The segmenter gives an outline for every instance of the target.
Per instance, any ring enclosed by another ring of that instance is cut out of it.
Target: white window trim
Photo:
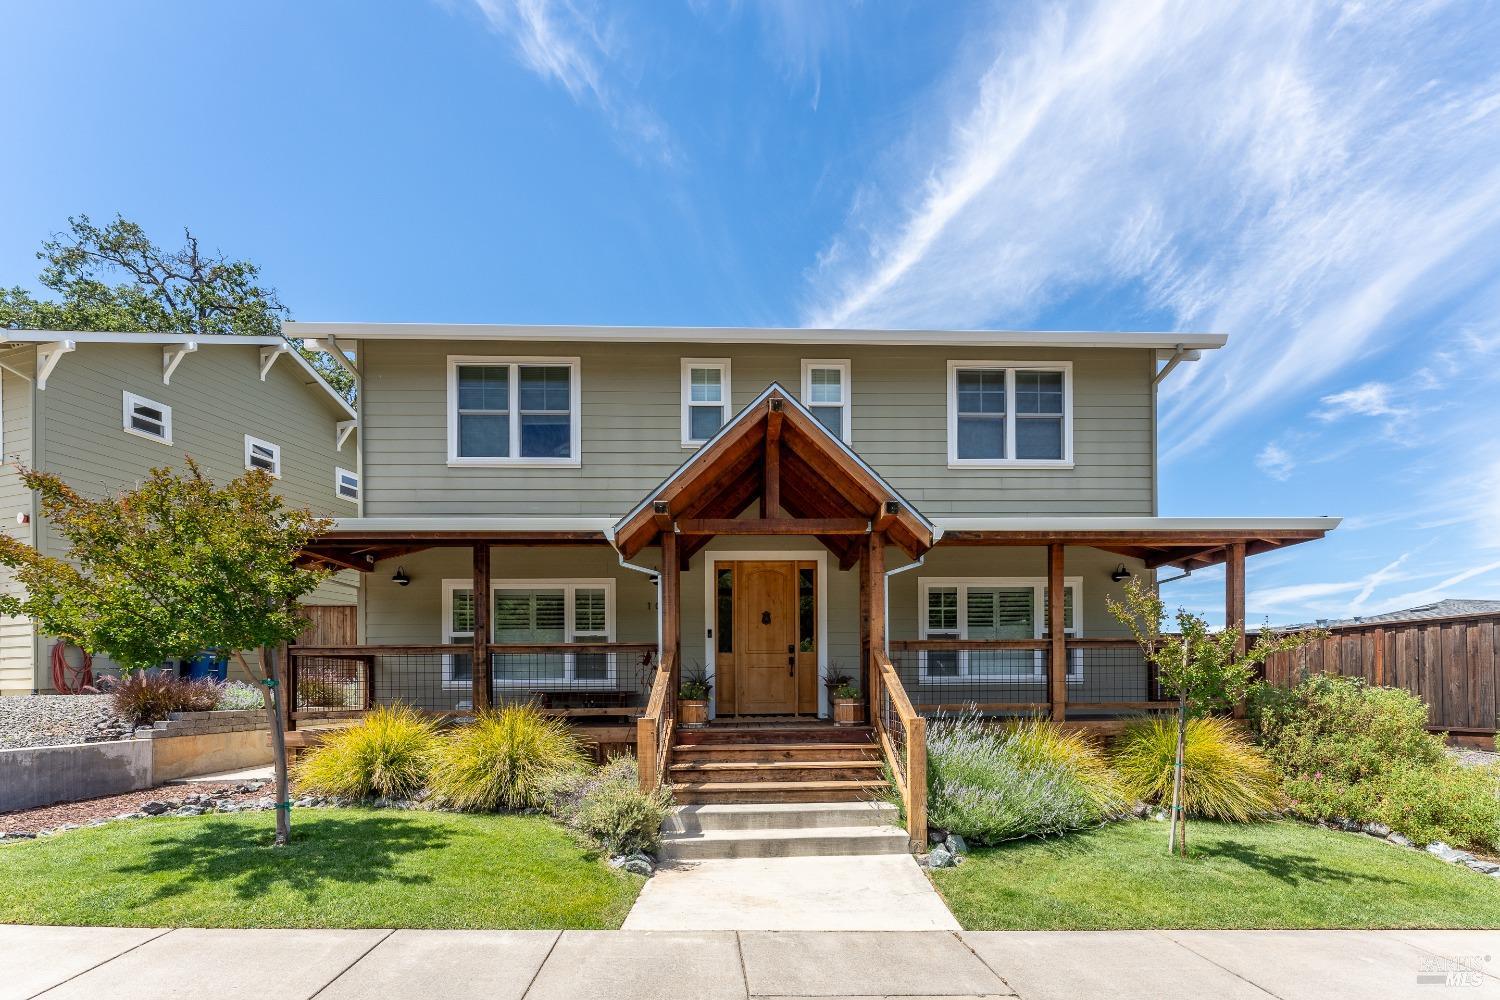
[[[920,640],[928,639],[929,590],[936,588],[954,588],[958,589],[957,626],[960,640],[967,639],[967,604],[965,590],[970,587],[1028,587],[1033,591],[1033,639],[1041,640],[1046,637],[1045,592],[1049,581],[1044,577],[919,577],[918,582],[918,623]],[[959,672],[956,676],[928,676],[927,655],[924,651],[919,658],[919,683],[927,685],[993,683],[1046,682],[1045,658],[1038,652],[1033,674],[997,675],[993,674],[973,675],[968,673],[967,656],[961,651],[958,662]],[[1065,576],[1063,585],[1073,593],[1074,627],[1065,631],[1066,636],[1076,638],[1083,637],[1083,581],[1081,576]],[[1065,681],[1072,686],[1083,682],[1082,650],[1074,649],[1069,656]]]
[[[1053,362],[984,360],[966,361],[950,360],[947,365],[947,410],[948,468],[953,469],[980,468],[1019,469],[1069,469],[1074,467],[1073,446],[1073,388],[1072,363],[1064,361]],[[1016,413],[1015,372],[1020,371],[1036,371],[1059,372],[1063,373],[1062,458],[1054,460],[1022,459],[960,459],[957,453],[958,425],[957,372],[961,369],[979,369],[1002,370],[1006,371],[1006,431],[1005,454],[1015,456]]]
[[[813,369],[838,369],[841,374],[841,419],[841,438],[846,444],[851,442],[852,416],[852,384],[851,363],[849,359],[829,360],[803,359],[801,365],[802,401],[810,410],[813,406],[811,380]],[[817,406],[833,406],[828,403],[818,403]]]
[[[498,590],[560,589],[564,591],[565,642],[584,641],[614,642],[616,625],[615,579],[609,578],[593,579],[490,579],[491,604]],[[605,635],[586,633],[583,640],[576,639],[574,611],[578,589],[602,589],[605,594]],[[471,639],[473,632],[457,632],[452,629],[453,596],[455,592],[474,588],[472,578],[442,580],[442,643],[453,643]],[[618,664],[615,658],[608,659],[608,674],[606,678],[576,681],[576,654],[565,654],[564,679],[553,683],[561,689],[573,690],[594,688],[611,689],[618,684]],[[465,689],[472,685],[471,679],[454,679],[452,656],[444,655],[442,666],[442,686],[448,689]],[[530,688],[546,689],[547,682],[524,680],[494,679],[493,687]],[[494,612],[491,606],[491,643],[494,635]]]
[[[336,467],[335,471],[334,488],[335,496],[340,499],[358,504],[360,497],[360,478],[358,473],[341,467]],[[351,497],[342,492],[342,486],[344,477],[352,478],[355,491],[355,495]]]
[[[171,407],[135,393],[125,390],[122,396],[122,428],[125,432],[160,444],[169,445],[173,444],[172,425],[172,411]],[[138,404],[142,404],[162,411],[164,436],[154,435],[130,426],[133,407]]]
[[[577,357],[491,356],[449,355],[447,359],[447,463],[449,467],[576,468],[581,467],[581,360]],[[510,366],[509,393],[510,457],[462,457],[458,453],[458,367],[467,365]],[[520,457],[519,374],[517,368],[522,365],[567,366],[570,371],[570,456],[563,458]]]
[[[281,479],[282,469],[281,448],[277,444],[246,434],[244,438],[244,466],[247,471],[260,469],[251,463],[251,454],[252,446],[259,446],[271,451],[274,468],[270,470],[258,470],[267,471],[274,478]]]
[[[691,371],[695,368],[712,368],[720,371],[723,417],[721,427],[729,422],[734,413],[731,407],[731,360],[727,358],[681,358],[681,443],[683,448],[699,448],[707,439],[692,439],[691,434],[690,413],[691,405]]]

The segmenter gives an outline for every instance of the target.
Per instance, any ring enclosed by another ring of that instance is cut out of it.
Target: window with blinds
[[[607,581],[551,584],[540,581],[524,586],[497,583],[492,589],[491,641],[498,645],[536,645],[610,642],[613,633],[611,584]],[[492,657],[494,683],[515,685],[612,684],[616,675],[613,654],[605,652],[537,652],[496,654]],[[445,642],[459,642],[472,638],[474,630],[474,594],[468,581],[445,580]],[[445,680],[468,683],[468,656],[453,655],[451,669],[445,666]]]
[[[1047,588],[1044,579],[997,580],[957,579],[938,581],[924,580],[921,584],[924,605],[921,638],[928,640],[1037,640],[1045,637]],[[998,649],[990,650],[926,650],[921,658],[922,679],[958,678],[1041,681],[1045,679],[1045,653],[1030,649]],[[1074,618],[1080,582],[1072,579],[1065,588],[1064,603],[1065,635],[1079,635]],[[1082,662],[1077,650],[1068,665],[1068,681],[1080,681]]]

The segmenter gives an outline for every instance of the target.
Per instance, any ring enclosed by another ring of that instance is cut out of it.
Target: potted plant
[[[854,678],[847,673],[835,668],[825,680],[833,707],[834,724],[842,726],[855,726],[863,723],[863,707],[858,686],[854,682]]]
[[[678,721],[680,725],[688,727],[704,726],[708,720],[708,700],[713,684],[702,664],[696,662],[689,668],[683,671],[678,692]]]

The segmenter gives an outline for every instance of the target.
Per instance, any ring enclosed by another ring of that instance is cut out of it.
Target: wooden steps
[[[675,800],[684,804],[717,803],[790,803],[871,801],[883,797],[886,790],[880,752],[868,727],[843,728],[800,721],[755,727],[744,723],[679,731],[668,774]]]

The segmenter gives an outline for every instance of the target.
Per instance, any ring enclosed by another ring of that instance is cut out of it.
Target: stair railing
[[[926,718],[917,713],[905,691],[898,672],[883,650],[873,650],[877,680],[872,707],[875,729],[902,803],[912,850],[925,850],[927,843],[927,771]]]
[[[665,784],[675,723],[676,709],[675,654],[668,652],[661,658],[654,676],[646,709],[637,721],[637,759],[641,791],[648,794]]]

